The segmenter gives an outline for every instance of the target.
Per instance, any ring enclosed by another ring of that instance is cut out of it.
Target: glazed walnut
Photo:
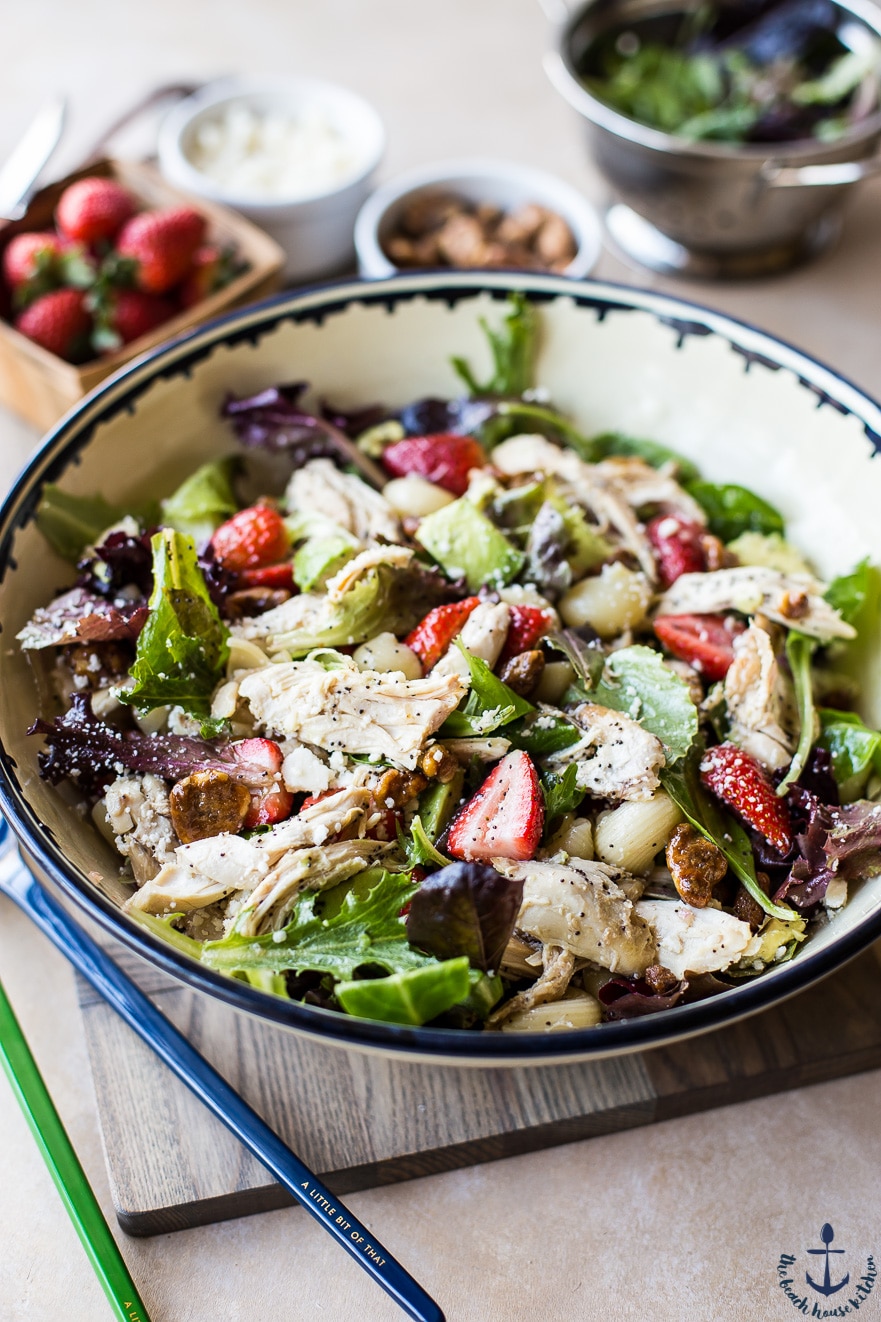
[[[666,861],[678,893],[685,902],[693,907],[705,908],[712,898],[713,888],[725,876],[728,867],[726,859],[719,848],[688,823],[681,823],[674,831],[666,847]]]
[[[185,844],[225,832],[236,834],[241,830],[251,803],[251,795],[246,786],[222,771],[208,770],[193,773],[177,783],[172,789],[169,796],[172,824],[179,839]]]

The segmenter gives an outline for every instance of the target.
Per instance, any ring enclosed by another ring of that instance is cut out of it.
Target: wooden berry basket
[[[56,204],[65,187],[81,178],[97,175],[116,179],[148,207],[191,206],[207,218],[210,241],[233,245],[249,268],[222,289],[182,311],[152,331],[115,352],[80,365],[70,364],[20,334],[4,317],[0,318],[0,402],[45,431],[82,397],[123,364],[160,343],[231,308],[256,300],[280,288],[284,254],[279,245],[259,228],[235,212],[204,199],[184,193],[166,181],[155,168],[144,163],[102,160],[40,190],[32,199],[23,218],[0,226],[0,254],[14,234],[51,227]]]

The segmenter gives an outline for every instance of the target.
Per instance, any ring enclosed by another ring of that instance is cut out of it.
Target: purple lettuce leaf
[[[38,608],[31,620],[17,636],[25,650],[81,643],[95,643],[116,640],[136,640],[147,618],[147,606],[141,597],[133,600],[122,595],[110,600],[81,587],[74,587],[54,600],[49,606]]]
[[[155,774],[163,779],[177,781],[198,770],[222,770],[255,788],[266,785],[269,775],[266,766],[239,755],[235,745],[213,743],[198,737],[125,731],[101,721],[92,711],[90,695],[84,693],[73,694],[69,711],[50,722],[39,719],[28,729],[28,734],[45,736],[47,746],[37,755],[41,777],[54,785],[67,779],[88,793],[100,793],[110,782],[126,771]]]
[[[825,805],[813,798],[807,828],[795,838],[800,855],[774,899],[779,902],[784,899],[802,910],[810,909],[823,900],[830,882],[837,876],[851,882],[881,869],[881,804],[865,800],[842,806]]]
[[[523,883],[503,876],[487,864],[457,862],[429,875],[412,898],[406,921],[408,939],[411,944],[443,960],[466,955],[472,967],[487,972],[497,970],[513,930],[522,900]]]
[[[668,1009],[677,1004],[687,989],[689,983],[682,981],[668,993],[655,992],[644,979],[629,979],[622,977],[613,977],[603,984],[597,994],[604,1011],[604,1020],[613,1021],[638,1017]]]
[[[247,447],[289,452],[296,463],[305,463],[309,458],[332,457],[338,453],[337,437],[338,429],[326,419],[307,412],[298,403],[308,383],[300,382],[268,388],[250,397],[240,398],[229,394],[222,408],[222,415],[231,421],[240,443]]]
[[[115,596],[122,588],[132,586],[138,588],[145,598],[149,597],[153,585],[151,540],[152,530],[134,537],[123,531],[115,531],[106,538],[103,543],[76,565],[81,575],[77,584],[92,593],[107,597]]]

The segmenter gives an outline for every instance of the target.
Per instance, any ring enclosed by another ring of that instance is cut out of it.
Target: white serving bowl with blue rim
[[[51,481],[76,494],[102,493],[112,503],[137,505],[169,491],[201,462],[237,448],[218,410],[228,391],[243,396],[280,381],[308,380],[315,395],[343,409],[461,393],[449,357],[468,357],[479,376],[491,369],[479,319],[499,320],[510,291],[521,291],[539,306],[542,328],[537,380],[587,434],[615,430],[660,441],[694,460],[708,479],[749,485],[783,511],[790,537],[827,577],[846,571],[865,555],[881,563],[881,408],[835,371],[758,329],[674,297],[606,283],[527,274],[438,272],[365,282],[345,282],[288,294],[230,314],[137,359],[100,386],[54,428],[13,486],[0,511],[0,624],[5,642],[0,700],[0,803],[36,873],[121,943],[189,986],[251,1016],[331,1044],[459,1065],[523,1065],[605,1057],[664,1044],[734,1022],[801,990],[831,972],[881,936],[881,877],[854,884],[848,906],[812,936],[795,959],[708,999],[641,1018],[551,1034],[516,1034],[406,1027],[374,1023],[278,998],[203,967],[147,931],[119,908],[129,891],[120,878],[120,859],[64,794],[40,780],[37,767],[38,740],[25,734],[41,705],[31,664],[13,641],[19,628],[71,578],[70,567],[53,556],[33,522],[43,484]],[[863,715],[870,724],[881,725],[881,669],[872,655],[865,665]]]

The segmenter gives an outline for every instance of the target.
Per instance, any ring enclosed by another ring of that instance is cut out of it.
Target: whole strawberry
[[[77,289],[65,288],[45,294],[36,300],[16,318],[15,325],[20,332],[50,352],[72,362],[82,361],[89,356],[89,338],[92,326],[91,317],[85,305],[83,293]]]
[[[3,252],[3,275],[9,287],[14,290],[35,277],[41,270],[54,265],[58,257],[70,246],[69,241],[53,232],[28,232],[17,234],[10,241]]]
[[[195,254],[204,240],[207,224],[200,214],[190,208],[181,208],[144,212],[128,220],[117,238],[116,249],[120,256],[137,261],[135,283],[141,289],[151,293],[164,294],[190,273]]]
[[[92,339],[93,346],[101,352],[112,352],[150,332],[174,315],[176,310],[170,301],[160,296],[135,289],[120,288],[112,291],[108,299],[101,301],[96,316],[96,329]]]
[[[56,210],[56,221],[61,232],[69,238],[87,244],[113,239],[124,224],[135,212],[135,201],[125,188],[109,178],[89,177],[72,184],[61,194]]]
[[[237,260],[234,250],[207,243],[199,247],[193,258],[191,268],[183,283],[179,292],[180,306],[187,309],[230,283],[242,269],[242,263]]]

